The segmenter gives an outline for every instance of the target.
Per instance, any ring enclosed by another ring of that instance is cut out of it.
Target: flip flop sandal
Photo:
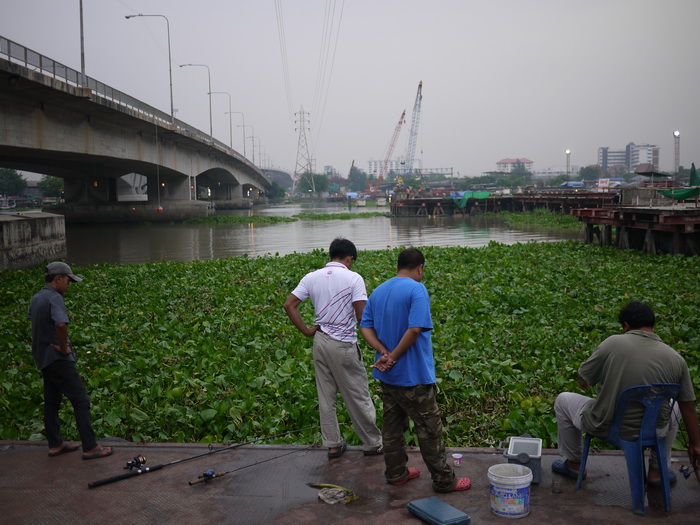
[[[89,454],[83,454],[82,459],[87,460],[101,458],[110,456],[113,452],[113,447],[101,447],[93,452]]]
[[[420,475],[420,470],[416,467],[409,467],[408,470],[408,476],[404,480],[393,482],[388,482],[392,485],[393,485],[397,486],[402,485],[413,479],[418,478]]]
[[[568,468],[566,461],[557,460],[552,463],[551,468],[553,472],[569,477],[573,479],[578,479],[578,473]],[[586,479],[586,474],[585,472],[582,479]]]
[[[54,457],[70,452],[76,451],[82,446],[79,444],[71,444],[69,445],[67,444],[61,448],[58,452],[49,452],[48,455],[50,457]]]

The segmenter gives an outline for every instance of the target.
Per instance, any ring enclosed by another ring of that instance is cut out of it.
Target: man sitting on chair
[[[582,431],[603,437],[607,436],[614,413],[616,402],[621,392],[630,387],[655,383],[677,383],[681,385],[681,391],[671,417],[668,407],[662,410],[657,435],[666,436],[665,445],[667,459],[670,467],[672,445],[678,429],[680,412],[688,432],[689,439],[688,452],[690,462],[697,472],[700,467],[700,430],[695,405],[696,398],[687,365],[683,357],[663,342],[654,332],[655,317],[652,308],[639,302],[631,302],[620,311],[619,320],[624,334],[609,336],[578,369],[580,387],[585,390],[599,384],[598,396],[594,398],[575,393],[567,392],[559,394],[554,405],[558,427],[558,446],[560,454],[564,459],[553,462],[552,471],[573,478],[578,477],[582,451]],[[638,431],[643,413],[643,406],[635,412],[631,408],[627,414],[621,430],[623,435],[633,436]],[[660,474],[656,456],[652,453],[649,462],[648,485],[655,486],[660,485]],[[671,483],[675,482],[677,476],[669,470]]]

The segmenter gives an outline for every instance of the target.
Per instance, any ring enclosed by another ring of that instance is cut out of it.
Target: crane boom
[[[379,178],[383,179],[386,174],[389,162],[390,162],[402,125],[405,121],[405,115],[406,111],[404,110],[396,126],[383,163],[380,169]]]
[[[413,173],[413,166],[417,141],[417,137],[420,118],[422,95],[422,81],[420,81],[418,87],[412,115],[412,120],[406,157],[405,161],[407,172],[406,171],[407,176],[411,176]]]

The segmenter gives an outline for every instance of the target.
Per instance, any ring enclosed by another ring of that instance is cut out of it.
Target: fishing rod
[[[270,458],[256,462],[252,464],[218,473],[216,473],[214,469],[208,469],[194,481],[189,481],[190,486],[200,483],[209,481],[213,479],[222,477],[227,474],[242,470],[286,456],[295,453],[309,449],[302,449],[300,450],[295,450]]]
[[[686,449],[687,450],[689,446],[689,438],[684,427],[680,425],[681,419],[676,411],[672,409],[670,417],[675,417],[682,442]],[[700,470],[693,465],[687,465],[683,464],[679,469],[680,473],[683,475],[686,480],[694,473],[697,480],[700,484]]]
[[[160,469],[220,452],[234,449],[257,442],[284,436],[308,430],[321,428],[318,426],[312,426],[255,439],[247,442],[229,446],[215,450],[210,443],[208,452],[173,461],[168,463],[148,467],[144,466],[146,458],[142,456],[138,456],[128,463],[125,469],[130,468],[129,472],[100,480],[87,483],[89,488],[93,488],[156,471]]]

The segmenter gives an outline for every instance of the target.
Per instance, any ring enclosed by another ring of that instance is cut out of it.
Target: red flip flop
[[[470,478],[466,477],[462,478],[459,478],[456,485],[455,486],[452,490],[453,491],[465,491],[471,488],[471,482]]]
[[[388,482],[392,485],[393,485],[397,486],[402,485],[413,479],[418,478],[420,475],[420,470],[416,467],[409,467],[408,470],[408,476],[404,480],[393,482]]]

